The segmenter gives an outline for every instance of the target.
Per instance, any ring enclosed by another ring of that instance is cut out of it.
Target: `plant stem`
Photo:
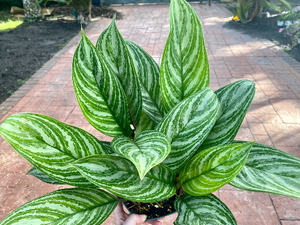
[[[181,183],[178,182],[176,185],[176,190],[178,190],[182,187]]]

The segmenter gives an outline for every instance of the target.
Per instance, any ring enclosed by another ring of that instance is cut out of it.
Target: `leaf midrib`
[[[216,166],[207,171],[205,171],[205,172],[191,178],[183,182],[182,185],[183,185],[188,182],[195,179],[208,173],[213,171],[214,170],[218,167],[230,162],[231,161],[235,161],[235,159],[231,159],[233,160],[227,160],[220,164],[219,164]]]
[[[264,173],[268,174],[273,177],[276,176],[283,178],[296,179],[298,178],[293,178],[292,178],[288,176],[280,175],[266,171],[262,170],[249,166],[248,167],[246,163],[244,167],[248,168],[250,170],[258,171],[260,173]],[[300,182],[300,178],[297,179],[299,179]]]
[[[101,205],[95,205],[97,206],[89,207],[89,208],[78,211],[71,214],[67,214],[67,215],[55,220],[50,222],[49,224],[54,224],[52,223],[58,222],[63,219],[66,218],[70,217],[76,214],[87,211],[92,210],[96,208],[104,206],[110,204],[114,202],[117,202],[117,200],[113,201],[107,202]]]

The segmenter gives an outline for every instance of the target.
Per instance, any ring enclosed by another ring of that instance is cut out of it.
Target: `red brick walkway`
[[[215,90],[223,86],[240,79],[249,79],[256,83],[256,93],[254,101],[248,113],[237,138],[243,140],[256,140],[261,143],[273,146],[290,153],[300,158],[300,74],[294,69],[299,69],[300,65],[269,41],[255,39],[241,33],[223,28],[221,27],[233,15],[219,4],[213,4],[212,8],[206,5],[192,4],[203,24],[210,64],[211,76],[211,88]],[[46,114],[62,121],[82,128],[90,132],[102,140],[110,140],[90,126],[82,114],[76,101],[71,80],[71,68],[72,56],[81,36],[77,35],[63,50],[58,53],[8,100],[0,106],[0,123],[9,115],[21,112],[32,112]],[[242,191],[227,185],[215,193],[232,211],[239,225],[300,225],[300,200],[269,194]],[[10,212],[19,206],[39,196],[63,187],[48,185],[25,174],[32,166],[19,156],[4,140],[0,137],[0,221]],[[118,27],[124,38],[133,41],[145,49],[156,61],[160,62],[164,45],[169,32],[168,15],[168,5],[146,5],[142,6],[122,6],[114,8],[124,14],[124,19],[117,22]],[[111,20],[101,19],[90,24],[86,30],[87,36],[95,43],[99,35],[108,25]],[[175,216],[164,219],[164,225],[171,224]],[[105,224],[113,224],[112,217]],[[287,62],[293,61],[294,70]]]

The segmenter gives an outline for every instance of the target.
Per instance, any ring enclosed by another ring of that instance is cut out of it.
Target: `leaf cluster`
[[[239,18],[242,23],[246,23],[252,21],[253,19],[261,14],[264,8],[268,8],[275,11],[280,12],[281,12],[285,9],[289,11],[290,12],[294,11],[293,10],[289,2],[285,0],[276,0],[276,2],[282,4],[282,6],[281,7],[276,4],[272,3],[268,0],[238,0],[237,3],[237,14]]]
[[[73,84],[78,103],[87,121],[100,132],[114,138],[111,143],[101,141],[82,129],[65,124],[47,116],[29,113],[16,114],[7,118],[0,127],[0,133],[11,146],[34,166],[28,173],[48,183],[72,185],[76,188],[56,191],[31,201],[20,207],[3,220],[0,224],[100,224],[109,216],[120,200],[116,199],[112,194],[131,201],[148,203],[161,201],[170,198],[180,189],[184,194],[176,199],[174,206],[179,213],[175,224],[236,224],[234,217],[225,204],[212,194],[227,183],[241,189],[278,194],[300,198],[300,160],[280,150],[253,142],[246,142],[234,140],[255,94],[255,84],[247,80],[241,80],[225,86],[214,92],[209,88],[209,67],[201,24],[194,10],[185,0],[172,0],[170,7],[170,32],[163,54],[161,67],[142,48],[132,42],[124,40],[118,30],[114,19],[106,30],[100,36],[95,47],[82,31],[82,38],[74,54],[72,68]]]

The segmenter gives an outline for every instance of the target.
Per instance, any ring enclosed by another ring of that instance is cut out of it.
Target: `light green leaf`
[[[180,172],[178,183],[178,188],[181,184],[184,191],[189,194],[195,196],[200,196],[212,193],[231,181],[241,170],[245,164],[250,150],[253,142],[250,143],[234,144],[219,146],[212,147],[201,152],[194,156],[186,165]]]
[[[159,165],[151,169],[146,175],[143,180],[140,180],[139,174],[135,166],[128,160],[120,156],[104,155],[96,155],[81,159],[71,164],[78,169],[82,174],[84,176],[93,183],[100,187],[101,187],[118,196],[132,201],[149,203],[164,200],[174,195],[176,191],[175,185],[173,183],[176,177],[175,173],[167,167]]]
[[[69,163],[86,156],[98,154],[108,154],[107,150],[101,142],[89,133],[81,129],[65,124],[47,116],[37,114],[25,113],[13,115],[7,118],[0,127],[0,133],[7,142],[21,155],[43,173],[53,179],[62,183],[82,187],[96,187],[83,177],[81,175],[76,169],[69,165]]]
[[[189,195],[185,193],[183,197],[176,199],[174,205],[175,208],[178,213],[178,217],[174,223],[176,225],[237,225],[237,224],[233,215],[226,205],[215,196],[211,194],[203,196],[197,196],[197,197]]]
[[[150,130],[154,129],[155,125],[153,121],[150,119],[148,115],[143,112],[142,113],[142,114],[138,124],[136,127],[135,133],[135,137],[137,137],[142,131],[146,130]]]
[[[167,158],[162,162],[176,172],[183,166],[186,162],[196,151],[205,139],[211,130],[217,120],[220,108],[220,104],[214,92],[208,88],[206,88],[191,96],[181,102],[169,112],[157,126],[156,130],[165,134],[168,138],[171,144],[171,151]]]
[[[282,11],[280,7],[265,0],[259,0],[260,5],[264,7],[267,7],[274,10],[278,12],[281,12]]]
[[[158,123],[162,119],[163,115],[163,106],[161,100],[159,78],[160,72],[160,68],[150,55],[146,52],[140,47],[134,43],[129,41],[126,41],[127,46],[130,53],[132,57],[137,74],[140,82],[143,102],[143,110],[151,119],[153,122]]]
[[[119,80],[121,84],[126,95],[130,116],[132,121],[134,125],[137,125],[141,115],[142,107],[142,96],[140,87],[134,65],[129,52],[126,44],[123,38],[119,32],[116,25],[115,16],[108,28],[103,31],[98,40],[96,46],[105,62],[105,63],[109,65],[113,72]]]
[[[288,196],[298,198],[300,198],[300,159],[282,151],[272,147],[263,145],[261,144],[255,143],[252,148],[247,161],[245,165],[241,171],[229,184],[238,188],[251,191],[264,192]]]
[[[116,207],[119,201],[112,195],[102,190],[94,189],[72,188],[74,189],[66,189],[58,190],[33,200],[23,205],[8,215],[5,219],[0,222],[0,225],[37,225],[48,224],[55,225],[78,224],[83,225],[100,224],[106,220],[106,219]]]
[[[114,74],[111,68],[101,56],[98,51],[85,35],[82,30],[82,38],[74,54],[72,69],[72,75],[74,88],[78,103],[85,117],[91,125],[104,134],[114,137],[120,135],[130,136],[132,133],[130,126],[130,120],[127,105],[126,96],[118,79]]]
[[[245,0],[238,0],[237,3],[237,13],[239,18],[241,22],[245,24],[247,22],[246,15],[246,14],[249,9],[252,2],[253,1],[249,1],[245,2]]]
[[[293,9],[292,6],[289,4],[290,3],[285,0],[278,0],[282,3],[283,3],[286,8],[291,12],[293,12]]]
[[[171,147],[170,143],[165,135],[159,132],[151,130],[143,131],[136,139],[132,140],[125,136],[119,136],[113,139],[112,143],[112,147],[115,152],[131,161],[136,167],[139,173],[141,180],[142,180],[148,171],[155,166],[161,162],[166,158],[170,151]]]
[[[210,133],[201,146],[200,149],[201,150],[214,146],[221,145],[230,144],[234,139],[237,134],[247,112],[252,102],[253,98],[255,94],[255,83],[248,80],[239,80],[220,89],[215,92],[220,102],[221,106],[221,114]]]
[[[51,178],[40,171],[38,169],[34,167],[33,167],[26,173],[29,175],[31,175],[44,182],[47,183],[55,185],[62,185],[63,183],[57,181]]]
[[[184,0],[172,0],[170,7],[170,32],[163,54],[160,75],[160,80],[162,100],[164,107],[167,112],[171,110],[176,105],[181,101],[202,89],[209,86],[209,65],[202,31],[202,27],[197,15],[189,3]]]

